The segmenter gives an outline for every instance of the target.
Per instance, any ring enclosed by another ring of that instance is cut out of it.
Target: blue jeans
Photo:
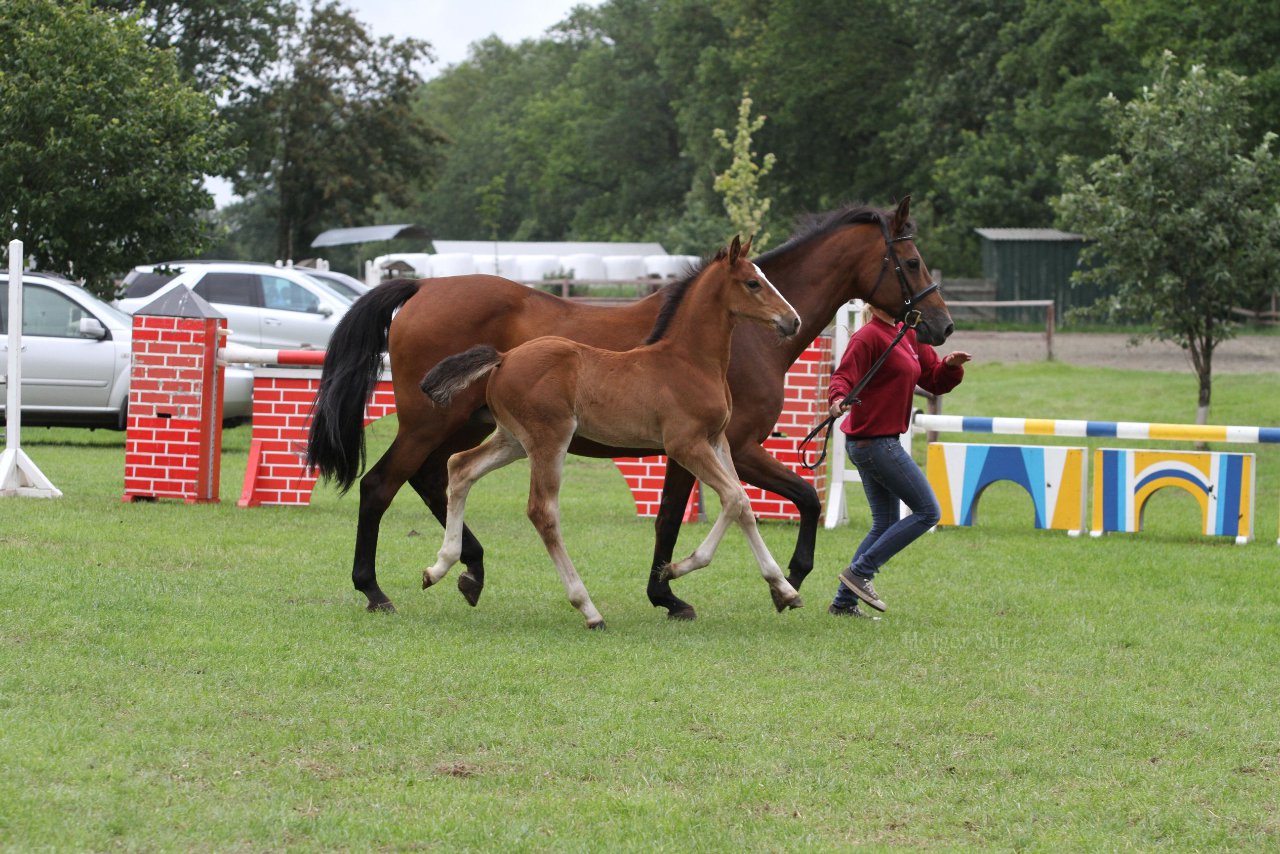
[[[857,549],[850,564],[855,574],[869,578],[875,575],[888,560],[937,524],[940,518],[940,508],[935,495],[923,472],[896,438],[873,439],[867,447],[856,447],[853,439],[846,439],[846,448],[850,460],[858,469],[871,512],[872,527]],[[835,598],[835,605],[847,606],[857,603],[857,597],[841,584]],[[907,516],[899,519],[899,501],[906,504],[913,512]]]

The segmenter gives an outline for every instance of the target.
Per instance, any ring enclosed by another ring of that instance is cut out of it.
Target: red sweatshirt
[[[914,330],[909,330],[860,394],[861,405],[854,405],[840,426],[844,433],[858,437],[898,436],[908,430],[914,390],[917,385],[934,394],[942,394],[955,388],[963,379],[963,365],[946,366],[931,346],[919,343]],[[897,332],[896,327],[874,317],[853,334],[839,365],[833,373],[828,394],[829,405],[844,398],[889,346]]]

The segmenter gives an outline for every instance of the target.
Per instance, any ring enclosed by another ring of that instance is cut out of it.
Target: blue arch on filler
[[[998,481],[1010,481],[1023,487],[1032,498],[1035,514],[1035,527],[1041,529],[1046,527],[1044,456],[1042,449],[1016,446],[993,446],[976,445],[966,448],[965,479],[963,490],[964,515],[961,524],[973,526],[977,500],[986,487]]]

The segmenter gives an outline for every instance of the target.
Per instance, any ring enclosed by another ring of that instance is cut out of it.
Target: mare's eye
[[[911,258],[905,263],[909,268],[913,270],[918,270],[920,266],[920,262],[918,258]]]
[[[758,290],[762,287],[759,281],[754,279],[748,279],[744,283],[748,289],[753,291]]]

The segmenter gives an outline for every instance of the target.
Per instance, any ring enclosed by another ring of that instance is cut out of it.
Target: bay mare
[[[359,504],[352,573],[353,585],[367,596],[370,611],[394,607],[376,580],[376,554],[380,518],[406,481],[443,525],[446,514],[447,459],[454,453],[478,445],[494,428],[484,403],[484,381],[473,385],[444,408],[434,406],[418,388],[422,376],[445,357],[483,343],[505,351],[541,335],[557,335],[609,350],[627,350],[639,344],[651,330],[665,298],[662,291],[623,307],[584,306],[498,277],[474,275],[434,279],[387,281],[356,301],[336,327],[328,348],[307,447],[307,464],[346,491],[360,478]],[[812,568],[821,504],[813,486],[762,449],[782,410],[786,371],[846,302],[859,297],[895,316],[902,316],[907,301],[930,286],[930,274],[913,240],[908,198],[891,211],[856,204],[815,217],[785,243],[754,260],[800,315],[804,334],[783,341],[752,324],[736,330],[728,376],[734,406],[726,437],[737,473],[744,481],[790,500],[801,515],[796,544],[788,565],[788,581],[797,589]],[[671,463],[666,474],[647,589],[650,601],[676,619],[694,619],[695,608],[674,595],[662,570],[670,563],[694,477],[681,466]],[[399,426],[391,446],[364,474],[363,408],[381,374],[383,352],[389,353]],[[945,304],[937,290],[911,306],[922,313],[916,336],[925,343],[940,345],[954,329]],[[463,527],[461,559],[467,568],[458,578],[459,591],[475,606],[484,585],[483,548],[469,528]],[[600,457],[641,456],[653,450],[613,446],[576,438],[569,447],[571,453]],[[890,241],[896,241],[896,264],[891,262]]]
[[[679,287],[668,289],[664,305],[645,344],[623,352],[602,349],[556,336],[538,337],[504,354],[485,344],[442,360],[424,377],[420,388],[435,404],[445,406],[470,384],[487,377],[486,402],[498,431],[488,442],[449,458],[447,525],[436,563],[423,573],[423,588],[437,584],[460,557],[466,499],[475,482],[488,473],[528,455],[531,463],[527,513],[554,563],[571,603],[583,614],[589,628],[604,628],[604,620],[594,605],[564,545],[560,525],[559,497],[565,457],[575,436],[606,444],[660,449],[718,494],[722,510],[706,539],[690,557],[669,568],[673,578],[709,564],[730,521],[742,527],[779,611],[802,604],[759,535],[748,497],[735,472],[725,435],[732,407],[727,376],[733,330],[740,320],[756,321],[786,338],[799,332],[801,319],[748,256],[750,239],[744,247],[737,237]]]

